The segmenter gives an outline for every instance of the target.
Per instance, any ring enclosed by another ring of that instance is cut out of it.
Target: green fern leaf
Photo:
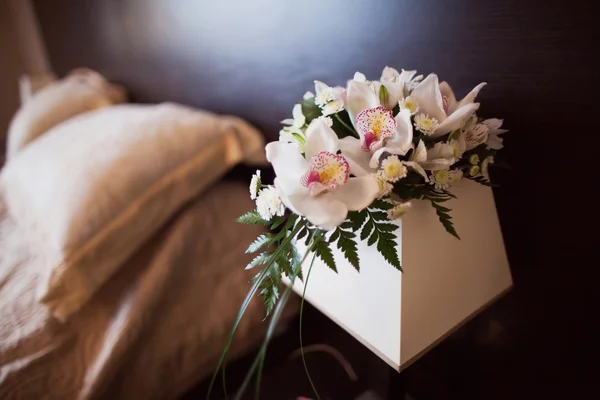
[[[390,210],[393,206],[393,204],[381,199],[377,199],[368,207],[371,209]]]
[[[374,224],[372,220],[370,218],[363,227],[361,231],[360,238],[362,241],[366,240],[373,230],[374,226]]]
[[[400,262],[395,240],[380,238],[377,244],[377,249],[388,262],[398,270],[402,271],[402,267]]]
[[[261,265],[265,264],[268,262],[271,255],[272,254],[264,252],[257,256],[247,265],[245,269],[247,270],[255,267]]]
[[[243,224],[254,225],[264,225],[266,226],[270,224],[270,222],[263,219],[261,217],[256,210],[252,210],[239,217],[238,217],[236,221]]]
[[[356,242],[348,234],[352,232],[344,232],[340,230],[340,235],[337,244],[338,249],[341,250],[345,257],[356,270],[360,272],[359,259]]]
[[[253,253],[273,243],[275,239],[272,235],[268,234],[260,234],[255,241],[251,243],[246,251],[246,254]]]
[[[337,273],[337,270],[332,252],[328,245],[325,241],[319,240],[315,245],[315,251],[318,257],[332,270]]]

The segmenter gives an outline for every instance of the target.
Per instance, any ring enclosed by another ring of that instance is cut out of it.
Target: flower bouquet
[[[502,144],[502,119],[480,119],[476,114],[480,104],[474,101],[485,83],[478,84],[463,100],[457,100],[450,86],[432,73],[425,78],[414,71],[401,71],[386,66],[379,81],[369,81],[358,71],[345,87],[333,87],[315,80],[315,93],[307,92],[300,103],[293,107],[292,118],[284,120],[279,140],[266,145],[266,157],[277,175],[272,185],[262,183],[259,170],[253,177],[250,186],[250,197],[256,201],[256,208],[237,219],[239,223],[264,225],[268,230],[250,244],[246,253],[257,253],[246,268],[260,270],[252,280],[253,285],[242,305],[210,385],[211,390],[221,366],[225,388],[225,362],[232,337],[251,299],[258,293],[264,300],[267,314],[271,318],[264,342],[236,397],[240,399],[256,371],[256,394],[258,398],[265,352],[275,325],[291,292],[291,285],[281,291],[282,275],[292,282],[301,278],[306,289],[315,257],[337,273],[332,250],[335,246],[356,270],[360,272],[360,256],[357,250],[357,241],[365,241],[376,249],[392,267],[402,270],[397,244],[397,221],[411,209],[411,201],[422,200],[430,202],[443,226],[450,235],[460,238],[452,223],[451,210],[442,204],[454,197],[450,189],[465,178],[491,187],[488,170]],[[311,260],[304,277],[301,267],[309,256]],[[302,328],[303,294],[300,318],[300,343],[302,348]],[[300,240],[305,250],[302,255],[296,246]],[[318,396],[305,365],[306,373],[317,398]]]

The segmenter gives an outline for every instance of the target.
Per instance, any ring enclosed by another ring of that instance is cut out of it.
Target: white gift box
[[[400,272],[386,262],[375,248],[369,248],[365,242],[359,243],[360,274],[347,262],[339,251],[334,251],[338,273],[332,272],[318,257],[313,267],[306,292],[306,300],[334,321],[398,371],[404,368],[508,290],[513,285],[491,189],[465,179],[451,191],[459,198],[444,202],[444,206],[452,209],[453,221],[461,241],[446,232],[428,201],[413,201],[413,207],[399,224],[398,239],[399,252],[404,272]],[[298,279],[293,289],[301,295],[304,286]],[[304,278],[307,274],[311,257],[307,257],[303,269]]]

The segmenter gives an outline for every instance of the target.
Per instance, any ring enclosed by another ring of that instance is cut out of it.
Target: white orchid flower
[[[284,127],[280,132],[279,140],[285,142],[290,142],[295,144],[298,148],[300,152],[303,152],[305,141],[305,135],[303,129],[306,124],[306,119],[302,112],[302,107],[300,104],[296,104],[293,108],[292,113],[293,119],[284,119],[281,123],[288,126]]]
[[[302,215],[313,224],[327,230],[333,229],[345,220],[348,212],[361,210],[371,204],[379,192],[379,186],[376,180],[371,176],[349,178],[350,166],[345,157],[337,153],[339,148],[337,134],[322,120],[316,119],[311,122],[306,132],[305,157],[301,154],[293,144],[281,142],[271,142],[266,147],[266,154],[276,173],[275,186],[283,203],[296,214]]]
[[[489,130],[487,139],[485,143],[490,148],[495,150],[499,150],[503,148],[503,139],[499,135],[509,131],[505,129],[500,129],[502,125],[503,121],[502,119],[493,118],[482,121],[482,124],[486,126]]]
[[[344,108],[345,89],[341,87],[331,87],[320,81],[315,81],[315,104],[321,108],[323,117],[342,111]]]
[[[382,72],[381,79],[380,78],[381,83],[387,90],[389,94],[387,108],[393,108],[400,101],[407,97],[411,90],[413,89],[424,76],[420,75],[415,77],[416,70],[407,71],[402,68],[402,72],[398,72],[396,69],[386,66]]]
[[[461,101],[457,101],[449,85],[445,82],[439,83],[437,75],[430,73],[411,93],[411,97],[416,101],[420,108],[420,112],[429,118],[433,118],[437,124],[431,136],[436,137],[444,135],[461,128],[466,120],[473,115],[479,107],[479,103],[474,103],[475,98],[481,89],[487,83],[482,83],[478,85],[466,96]]]
[[[293,119],[284,119],[284,120],[280,122],[285,125],[288,125],[295,129],[299,129],[303,127],[306,123],[306,119],[302,112],[302,108],[301,104],[296,104],[293,108],[292,113]]]
[[[372,173],[379,165],[379,160],[384,153],[403,155],[411,148],[413,134],[409,110],[402,110],[394,117],[391,110],[381,106],[373,88],[364,83],[353,80],[348,83],[347,100],[347,110],[353,125],[360,138],[347,137],[340,140],[340,146],[342,153],[348,157],[351,164],[357,171],[356,176]]]

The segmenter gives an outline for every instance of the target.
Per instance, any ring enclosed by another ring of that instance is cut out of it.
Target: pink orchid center
[[[385,139],[394,136],[396,127],[396,123],[392,111],[381,106],[364,110],[357,115],[356,126],[358,133],[361,138],[362,150],[371,152],[383,147]]]
[[[444,112],[448,115],[449,105],[449,97],[445,95],[442,95],[442,103]]]
[[[324,191],[335,189],[348,181],[350,169],[348,162],[343,156],[329,152],[323,151],[310,158],[309,163],[309,169],[305,175],[301,179],[301,184],[309,189],[309,193],[314,196],[319,194]]]

